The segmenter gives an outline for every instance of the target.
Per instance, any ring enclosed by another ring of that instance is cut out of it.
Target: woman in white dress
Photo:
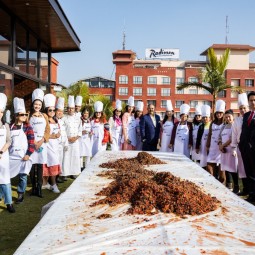
[[[171,100],[167,100],[166,110],[164,118],[162,121],[161,125],[160,140],[160,150],[158,151],[165,152],[171,152],[173,151],[172,148],[170,150],[169,146],[171,138],[172,132],[174,125],[177,121],[178,120],[174,117],[174,113]]]
[[[92,135],[92,157],[95,156],[96,153],[100,151],[105,151],[108,144],[103,142],[105,134],[105,130],[104,125],[107,121],[106,122],[106,118],[103,112],[103,103],[99,101],[96,101],[94,105],[94,113],[93,117],[91,121]]]
[[[19,204],[24,201],[24,195],[26,190],[27,184],[27,177],[31,169],[32,163],[31,156],[35,149],[34,142],[34,134],[33,130],[31,126],[28,122],[28,113],[26,113],[25,105],[23,99],[15,97],[13,101],[14,109],[14,117],[13,122],[10,129],[11,135],[11,145],[9,149],[10,159],[10,172],[11,178],[15,177],[15,176],[19,175],[19,180],[17,188],[18,197],[15,203]]]
[[[231,178],[232,176],[233,184],[233,192],[238,194],[239,190],[238,178],[237,169],[237,157],[233,155],[231,144],[232,136],[232,124],[234,119],[233,118],[233,111],[228,109],[225,113],[224,118],[224,124],[220,132],[219,137],[219,143],[218,141],[220,152],[221,150],[221,171],[225,171],[226,177],[226,184],[228,188],[232,187],[231,182]]]
[[[121,150],[122,129],[122,104],[120,100],[116,100],[116,106],[113,112],[113,116],[109,118],[109,122],[108,120],[109,126],[110,138],[111,150],[113,151],[117,151]]]
[[[223,118],[225,110],[225,102],[222,100],[216,100],[214,119],[211,123],[209,130],[208,136],[207,143],[206,145],[208,154],[207,157],[207,171],[222,183],[226,184],[225,183],[225,179],[226,179],[224,170],[222,172],[220,167],[221,159],[221,152],[220,152],[218,143],[219,135],[221,129],[223,125]]]
[[[58,123],[58,121],[55,115],[55,107],[56,97],[52,94],[47,94],[44,96],[45,112],[48,117],[48,121],[50,128],[50,133],[49,140],[47,144],[47,163],[43,165],[43,184],[42,189],[47,189],[51,190],[55,193],[60,193],[60,192],[56,183],[56,176],[58,176],[59,175],[61,171],[59,155],[59,142],[58,140],[61,135],[60,127]],[[49,183],[48,183],[48,179],[50,179],[51,186]]]
[[[89,118],[90,114],[89,109],[90,108],[84,107],[81,113],[82,129],[82,135],[79,141],[80,141],[80,146],[81,166],[81,170],[82,170],[89,164],[91,156],[92,156],[92,145],[91,141],[92,131],[91,123]]]
[[[142,141],[140,129],[140,120],[143,115],[143,113],[144,103],[142,101],[138,101],[137,104],[136,109],[134,115],[134,116],[136,123],[136,149],[137,151],[141,151],[142,149],[143,144]]]
[[[188,115],[190,107],[190,106],[186,104],[182,104],[180,108],[180,122],[175,123],[172,133],[169,147],[170,149],[174,148],[173,152],[178,153],[180,153],[184,155],[189,158],[190,158],[190,150],[192,147],[192,141],[193,143],[192,136],[192,123],[188,121]]]
[[[122,117],[123,130],[122,143],[122,149],[125,150],[135,150],[136,146],[136,121],[134,117],[134,97],[130,96],[128,100],[127,107],[126,105],[125,112]]]
[[[42,193],[43,171],[43,164],[47,164],[47,144],[46,144],[49,140],[50,132],[50,128],[47,115],[41,112],[43,109],[43,105],[44,92],[40,89],[35,89],[32,94],[31,116],[29,120],[30,124],[33,128],[35,139],[35,150],[31,156],[33,163],[30,173],[30,175],[32,186],[32,190],[31,195],[41,197],[42,199]]]
[[[201,106],[199,105],[197,105],[195,111],[195,115],[193,121],[193,129],[192,133],[193,141],[193,145],[191,153],[191,157],[193,161],[198,162],[200,161],[200,153],[197,153],[196,148],[196,143],[198,130],[200,126],[202,123],[202,119]]]
[[[0,198],[4,197],[4,202],[7,208],[7,209],[10,213],[14,213],[16,211],[15,210],[12,204],[12,194],[10,177],[9,160],[9,153],[8,149],[11,143],[11,141],[9,125],[3,121],[3,117],[5,108],[6,107],[7,99],[6,95],[2,93],[0,93]]]
[[[206,169],[207,165],[207,150],[206,146],[209,130],[210,125],[211,121],[210,117],[211,113],[211,107],[208,105],[204,105],[201,107],[202,119],[202,124],[199,126],[197,134],[196,145],[195,143],[196,153],[199,154],[200,154],[200,161],[199,163],[202,168]]]
[[[233,149],[233,156],[237,156],[238,161],[238,165],[237,167],[238,171],[238,175],[239,177],[242,181],[243,186],[243,190],[236,195],[243,196],[245,196],[249,194],[249,187],[245,171],[242,157],[240,151],[239,147],[240,137],[242,129],[243,119],[243,115],[249,110],[247,94],[245,93],[240,93],[242,94],[238,94],[238,100],[239,112],[240,114],[237,118],[236,116],[232,125],[232,140],[231,145]]]

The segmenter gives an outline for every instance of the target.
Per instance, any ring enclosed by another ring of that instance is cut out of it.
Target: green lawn
[[[33,196],[29,196],[31,186],[29,182],[27,189],[27,192],[23,203],[16,205],[14,202],[14,205],[16,212],[12,214],[7,211],[2,199],[0,203],[0,255],[12,255],[15,251],[39,221],[41,214],[41,209],[44,205],[57,198],[60,194],[56,194],[51,191],[47,190],[43,190],[43,198]],[[67,181],[58,185],[61,192],[63,192],[69,187],[73,180],[69,179]],[[17,177],[12,180],[13,201],[15,201],[17,197],[17,187],[15,186],[17,183]]]

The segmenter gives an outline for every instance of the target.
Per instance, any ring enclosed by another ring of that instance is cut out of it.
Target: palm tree
[[[208,58],[209,62],[206,66],[206,71],[203,73],[201,73],[202,79],[200,79],[204,82],[185,82],[177,86],[177,90],[180,90],[191,87],[194,87],[207,90],[212,96],[213,97],[212,102],[212,110],[214,114],[214,107],[219,93],[229,88],[233,91],[235,91],[239,92],[241,89],[230,85],[226,85],[225,72],[228,62],[230,51],[229,49],[226,49],[223,55],[218,59],[214,52],[213,48],[209,48],[208,51]]]

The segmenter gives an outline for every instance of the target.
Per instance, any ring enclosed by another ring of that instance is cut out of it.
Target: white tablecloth
[[[204,170],[184,156],[171,153],[164,153],[156,152],[152,154],[167,162],[167,165],[154,165],[149,168],[158,171],[169,171],[175,175],[193,182],[200,186],[205,192],[217,197],[223,205],[215,211],[198,216],[188,216],[184,219],[171,214],[165,214],[161,213],[153,216],[135,215],[126,215],[125,213],[129,205],[120,205],[112,208],[106,205],[101,205],[94,207],[88,206],[99,198],[94,195],[111,181],[95,175],[105,169],[99,168],[99,164],[122,157],[134,157],[138,153],[134,151],[108,152],[100,152],[94,157],[89,165],[68,189],[57,200],[17,250],[15,255],[50,254],[58,255],[77,254],[97,254],[101,255],[118,254],[205,254],[230,255],[237,254],[244,255],[255,254],[255,207],[241,199],[226,188]],[[113,218],[101,219],[96,218],[103,213],[110,213]]]

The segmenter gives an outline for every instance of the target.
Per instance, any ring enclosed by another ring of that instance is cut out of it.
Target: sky
[[[81,79],[96,76],[101,76],[108,79],[115,79],[115,67],[112,62],[112,52],[122,49],[123,33],[125,30],[126,38],[126,50],[133,50],[140,59],[145,58],[145,48],[168,48],[172,49],[177,48],[180,50],[180,60],[206,60],[199,54],[215,43],[225,43],[226,34],[228,39],[228,44],[248,44],[255,47],[255,21],[254,16],[255,4],[254,0],[152,0],[58,0],[78,36],[81,41],[81,51],[76,52],[58,53],[52,56],[59,61],[58,74],[58,83],[68,86],[73,83]],[[250,57],[250,62],[255,62],[255,55],[253,52]],[[228,17],[228,33],[226,33],[226,16]]]

